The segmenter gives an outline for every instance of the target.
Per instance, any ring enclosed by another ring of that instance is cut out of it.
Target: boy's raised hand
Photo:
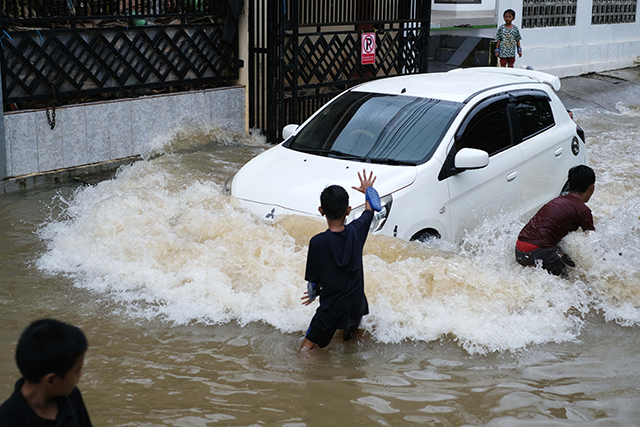
[[[308,294],[308,292],[305,292],[302,298],[301,297],[302,305],[306,306],[310,305],[313,301],[310,298]]]
[[[358,177],[360,181],[360,187],[357,187],[353,186],[352,188],[362,193],[365,193],[368,187],[372,187],[375,182],[376,178],[376,177],[373,176],[373,172],[370,173],[368,178],[365,170],[363,168],[363,173],[361,177],[360,172],[358,172]]]
[[[363,169],[362,177],[358,171],[358,177],[360,181],[360,187],[353,186],[352,188],[366,195],[365,202],[365,209],[378,211],[380,210],[379,201],[379,197],[377,196],[377,192],[373,188],[376,178],[372,171],[367,178],[366,170]],[[376,208],[372,207],[371,203],[369,202],[367,190],[370,186],[377,200],[377,203],[375,207]]]

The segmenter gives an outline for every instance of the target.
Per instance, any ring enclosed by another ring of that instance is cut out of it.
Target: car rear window
[[[293,138],[285,143],[286,147],[296,150],[334,157],[377,163],[400,164],[419,164],[429,160],[453,120],[462,107],[460,103],[411,96],[349,92],[339,97],[319,113]]]
[[[520,124],[523,141],[534,136],[553,126],[555,123],[551,107],[547,98],[525,96],[527,97],[517,97],[515,104]]]

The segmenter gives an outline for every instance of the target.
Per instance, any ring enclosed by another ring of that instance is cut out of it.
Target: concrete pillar
[[[2,101],[3,97],[2,88],[2,84],[0,84],[0,180],[1,180],[7,177],[7,162],[6,143],[5,136],[4,117],[4,113],[3,109],[4,105]],[[2,74],[2,64],[0,60],[0,77]]]
[[[249,132],[249,96],[248,91],[250,87],[249,76],[250,57],[249,56],[249,41],[248,37],[249,27],[248,29],[249,23],[248,14],[253,12],[249,10],[249,0],[245,0],[243,7],[242,12],[238,18],[238,31],[237,35],[239,48],[238,57],[239,60],[243,61],[244,65],[243,67],[239,69],[239,77],[237,84],[245,86],[245,132]]]

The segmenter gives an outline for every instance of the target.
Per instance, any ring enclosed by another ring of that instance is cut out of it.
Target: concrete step
[[[465,36],[449,35],[440,35],[440,47],[452,48],[456,49],[461,46],[464,42],[466,38]]]
[[[447,62],[448,65],[461,66],[475,49],[481,40],[481,37],[467,37],[464,41]]]

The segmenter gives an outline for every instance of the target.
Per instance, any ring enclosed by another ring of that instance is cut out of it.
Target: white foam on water
[[[582,115],[587,136],[591,165],[596,171],[596,191],[588,204],[592,209],[597,231],[589,233],[571,233],[563,240],[562,244],[578,264],[576,271],[576,280],[585,284],[591,308],[602,313],[606,321],[614,321],[625,326],[640,325],[640,237],[640,197],[637,192],[640,181],[640,135],[637,124],[640,117],[640,105],[628,106],[618,104],[618,113],[593,109],[578,110],[576,117],[579,122]]]
[[[563,243],[574,259],[579,265],[580,279],[587,283],[592,307],[602,312],[606,320],[614,320],[624,326],[640,325],[640,254],[640,197],[621,200],[617,206],[601,206],[604,208],[593,211],[597,219],[596,225],[597,231],[589,234],[573,233],[567,236]]]
[[[228,149],[234,151],[246,143],[238,137],[195,130],[182,136],[175,133],[157,146],[155,153],[170,153],[121,168],[115,179],[77,190],[70,200],[58,200],[65,214],[44,224],[39,232],[48,249],[38,260],[38,267],[47,273],[68,275],[77,286],[108,295],[127,309],[129,315],[163,319],[180,325],[198,321],[206,324],[264,322],[284,332],[302,334],[316,309],[299,304],[306,287],[303,277],[309,238],[326,227],[321,220],[291,216],[271,224],[234,206],[233,199],[221,194],[222,177],[195,169],[181,149],[190,149],[189,134],[223,147],[228,139],[234,141]],[[471,353],[518,350],[536,344],[579,340],[586,313],[599,311],[605,320],[628,326],[640,323],[640,262],[639,200],[634,195],[640,181],[638,170],[637,130],[628,122],[637,120],[638,110],[631,108],[616,114],[597,111],[573,111],[586,131],[592,162],[598,176],[597,191],[590,203],[599,229],[592,234],[572,233],[562,244],[578,264],[568,279],[555,278],[538,268],[523,268],[514,262],[513,245],[524,223],[522,218],[491,218],[469,234],[462,244],[423,244],[370,235],[364,257],[366,290],[371,308],[362,325],[380,342],[454,340]],[[224,166],[238,169],[240,163]],[[246,145],[260,145],[253,140]]]
[[[132,304],[133,309],[145,308],[143,315],[160,315],[170,321],[185,323],[195,320],[211,323],[226,322],[234,318],[242,323],[260,320],[287,328],[279,317],[283,314],[278,304],[299,295],[295,280],[305,260],[300,250],[281,228],[265,226],[245,212],[233,210],[222,195],[220,187],[213,183],[195,183],[185,188],[167,188],[167,177],[160,171],[149,170],[141,175],[139,169],[154,169],[150,163],[140,162],[122,172],[117,179],[77,192],[67,211],[70,220],[48,224],[40,234],[50,242],[50,250],[38,262],[45,271],[69,273],[81,286],[114,295],[117,299]]]
[[[253,146],[265,146],[265,138],[261,131],[257,129],[253,129],[247,134],[237,132],[203,120],[189,119],[184,119],[179,123],[174,125],[169,132],[155,136],[142,146],[141,157],[147,160],[160,155],[188,150],[197,149],[208,144],[214,144],[228,146],[239,144]]]

